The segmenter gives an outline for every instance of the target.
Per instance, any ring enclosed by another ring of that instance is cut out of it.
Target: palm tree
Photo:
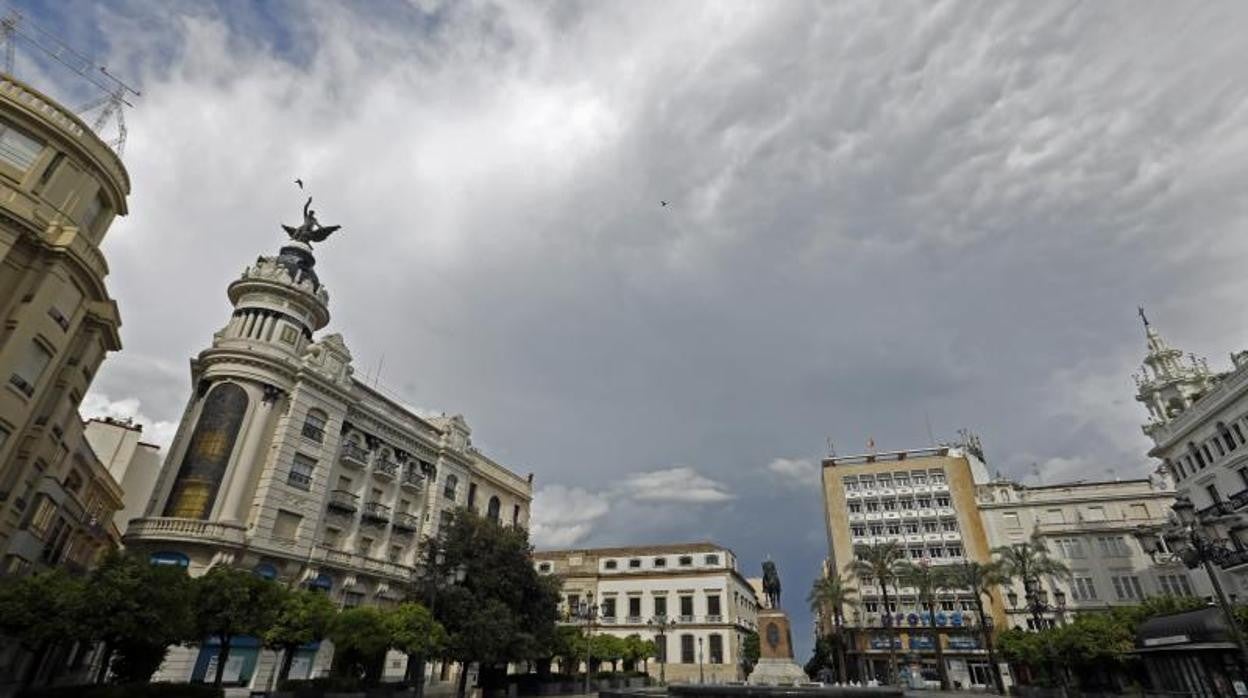
[[[813,614],[819,619],[824,611],[830,612],[834,628],[834,636],[837,649],[837,663],[838,681],[843,684],[847,682],[846,654],[844,644],[843,631],[844,619],[843,610],[845,605],[857,605],[853,598],[857,591],[854,587],[848,585],[840,574],[832,573],[815,580],[807,599]]]
[[[846,570],[861,580],[865,577],[877,579],[882,590],[889,656],[889,685],[896,685],[898,678],[898,668],[895,647],[896,634],[893,629],[892,612],[889,593],[889,585],[896,582],[898,562],[903,559],[904,550],[899,543],[890,542],[859,546],[855,550],[856,558],[846,566]]]
[[[944,659],[942,642],[935,623],[936,604],[935,595],[937,591],[949,587],[949,576],[947,568],[931,565],[925,561],[919,564],[904,561],[898,564],[898,577],[901,584],[916,588],[921,603],[927,606],[931,635],[935,652],[939,679],[944,692],[952,689]]]
[[[1004,685],[996,659],[990,629],[989,617],[984,610],[983,597],[987,596],[991,604],[992,588],[999,586],[1007,581],[1001,573],[999,563],[990,563],[986,564],[971,560],[967,560],[950,568],[951,584],[956,587],[967,589],[973,594],[984,644],[988,652],[988,657],[998,692],[1004,695],[1005,691]]]
[[[1041,585],[1041,578],[1045,576],[1069,577],[1070,569],[1062,562],[1049,557],[1047,549],[1039,535],[1033,535],[1029,541],[995,548],[991,552],[998,557],[999,571],[1003,582],[1018,582],[1023,585],[1026,598],[1030,604],[1036,629],[1040,630],[1043,626],[1042,606],[1040,601]]]

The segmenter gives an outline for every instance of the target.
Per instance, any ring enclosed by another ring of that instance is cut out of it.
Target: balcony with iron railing
[[[329,493],[328,504],[328,508],[335,511],[352,514],[358,510],[359,496],[345,490],[334,490]]]
[[[403,469],[400,485],[405,488],[417,491],[421,490],[423,486],[423,476],[416,467],[409,465]]]
[[[375,501],[369,501],[364,504],[362,514],[362,518],[367,521],[383,525],[389,522],[390,516],[390,507]]]
[[[364,449],[352,443],[347,443],[342,448],[340,455],[340,459],[343,464],[350,467],[354,467],[358,469],[366,467],[368,462],[368,452]]]
[[[420,520],[418,516],[410,513],[402,512],[398,512],[394,514],[392,525],[395,530],[401,532],[413,532],[419,530],[419,526]]]
[[[395,478],[399,470],[399,466],[397,462],[384,459],[378,459],[374,465],[373,474],[387,480],[391,480]]]

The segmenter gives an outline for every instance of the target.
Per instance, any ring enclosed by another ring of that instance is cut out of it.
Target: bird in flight
[[[295,182],[301,190],[305,187],[304,186],[302,179],[298,179],[294,180]]]
[[[663,200],[660,201],[661,207],[665,207],[669,204],[668,203],[667,201],[661,201]]]

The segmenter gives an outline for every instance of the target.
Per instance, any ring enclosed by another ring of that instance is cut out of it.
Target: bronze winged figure
[[[304,223],[297,227],[281,225],[292,240],[307,243],[323,241],[333,233],[341,228],[341,225],[323,226],[317,221],[315,211],[309,208],[313,198],[309,196],[303,208]]]

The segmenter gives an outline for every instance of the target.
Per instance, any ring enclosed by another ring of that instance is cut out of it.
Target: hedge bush
[[[168,683],[142,683],[140,684],[111,684],[47,687],[25,689],[17,694],[18,698],[223,698],[223,688],[200,684]]]

